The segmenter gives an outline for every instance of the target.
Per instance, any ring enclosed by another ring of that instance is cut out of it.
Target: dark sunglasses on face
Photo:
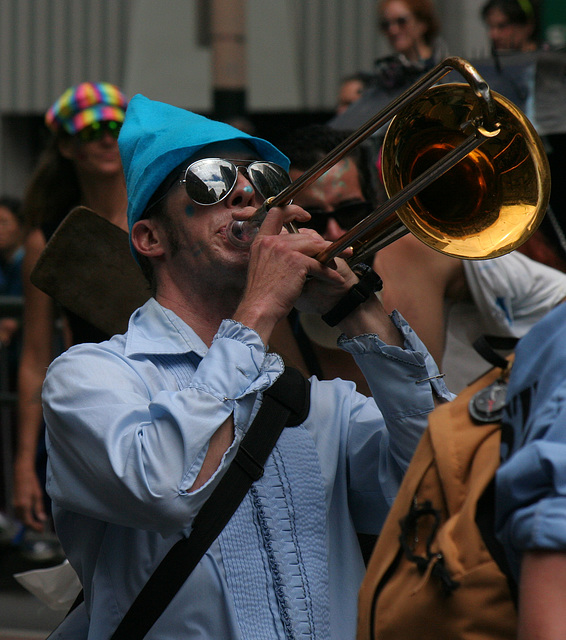
[[[115,139],[117,139],[122,126],[122,122],[112,121],[103,121],[99,122],[96,122],[84,128],[75,135],[81,143],[86,143],[101,140],[107,132]]]
[[[325,232],[330,218],[334,219],[342,229],[349,230],[366,217],[373,211],[373,207],[370,202],[360,201],[341,205],[332,211],[328,211],[312,208],[304,207],[307,212],[311,214],[311,220],[304,223],[298,223],[298,226],[310,228],[314,230],[322,236]]]
[[[288,174],[281,166],[265,161],[235,161],[219,158],[205,158],[194,162],[187,168],[181,181],[184,185],[188,195],[195,203],[206,206],[217,204],[226,198],[232,191],[237,183],[239,170],[243,172],[261,197],[265,199],[278,195],[291,182]]]
[[[389,20],[385,19],[381,20],[379,24],[382,31],[386,32],[393,26],[397,26],[401,28],[405,27],[409,21],[409,17],[405,16],[400,16],[402,17],[394,18]]]

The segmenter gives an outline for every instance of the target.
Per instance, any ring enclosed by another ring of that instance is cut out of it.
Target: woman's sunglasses
[[[287,172],[280,166],[270,162],[262,161],[235,161],[218,158],[206,158],[195,161],[187,168],[181,181],[185,186],[188,196],[196,203],[204,206],[217,204],[226,198],[232,191],[237,183],[239,171],[243,171],[260,196],[264,199],[277,195],[290,184],[291,180]]]
[[[408,24],[409,18],[406,16],[403,16],[389,20],[385,19],[381,20],[379,24],[382,31],[387,32],[392,26],[396,26],[400,28],[404,27]]]
[[[304,207],[307,212],[311,214],[311,218],[308,222],[302,223],[297,223],[299,227],[305,227],[313,229],[322,236],[325,232],[330,218],[333,218],[343,230],[349,230],[370,214],[374,208],[370,202],[364,201],[342,204],[331,212],[313,208]]]
[[[117,140],[122,126],[121,122],[111,120],[105,121],[95,122],[79,131],[76,136],[81,143],[86,143],[101,140],[107,132],[115,139]]]

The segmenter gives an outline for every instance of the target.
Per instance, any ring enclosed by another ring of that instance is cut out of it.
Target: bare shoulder
[[[388,246],[378,252],[374,265],[384,280],[388,279],[394,282],[408,279],[416,283],[429,282],[431,287],[439,288],[445,291],[455,289],[458,283],[465,283],[465,278],[461,260],[441,253],[429,247],[413,236],[409,234]]]

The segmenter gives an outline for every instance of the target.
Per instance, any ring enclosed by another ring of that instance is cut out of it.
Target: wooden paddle
[[[130,251],[128,234],[89,208],[80,206],[74,209],[66,216],[48,242],[31,275],[31,282],[63,306],[109,335],[126,331],[130,314],[151,297],[149,286]]]

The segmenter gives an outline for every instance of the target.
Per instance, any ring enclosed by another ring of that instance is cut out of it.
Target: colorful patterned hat
[[[50,130],[56,133],[63,130],[72,135],[91,125],[95,122],[108,121],[124,122],[127,100],[123,93],[114,85],[104,82],[95,83],[85,82],[66,90],[48,110],[45,116],[45,123]]]

